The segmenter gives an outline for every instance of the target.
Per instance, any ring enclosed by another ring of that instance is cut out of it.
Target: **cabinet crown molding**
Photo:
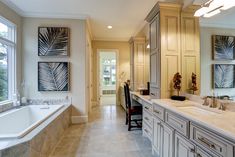
[[[182,6],[181,4],[173,3],[161,2],[157,2],[150,12],[149,13],[145,19],[147,22],[151,22],[151,21],[156,15],[160,10],[161,9],[167,8],[169,11],[169,9],[176,10],[181,10]]]
[[[144,37],[132,37],[129,39],[129,43],[135,42],[138,41],[136,42],[140,41],[143,42],[141,41],[146,41],[146,38]]]

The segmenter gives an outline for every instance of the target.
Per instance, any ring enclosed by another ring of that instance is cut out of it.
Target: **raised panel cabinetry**
[[[196,10],[192,7],[187,9],[183,11],[181,9],[181,5],[177,4],[158,2],[151,11],[145,19],[149,22],[150,38],[150,88],[156,88],[157,93],[153,93],[152,98],[168,98],[174,94],[173,84],[172,80],[175,73],[180,72],[183,77],[183,84],[182,90],[188,92],[191,87],[190,81],[192,72],[196,73],[199,78],[200,76],[200,70],[199,35],[199,23],[198,18],[193,17],[193,11]]]
[[[146,48],[146,43],[145,38],[136,37],[132,37],[129,41],[130,45],[131,58],[130,63],[130,67],[131,75],[130,73],[131,89],[137,92],[138,88],[145,87],[147,84],[148,79],[149,81],[149,65],[145,63],[149,60],[149,56],[146,51],[145,46]]]
[[[173,155],[174,145],[173,141],[174,135],[174,130],[170,127],[166,125],[166,124],[156,117],[154,117],[153,124],[153,137],[152,141],[153,147],[153,153],[159,156],[160,157],[172,157]]]
[[[195,150],[195,146],[193,144],[183,137],[176,133],[175,136],[175,157],[195,157],[196,154]]]

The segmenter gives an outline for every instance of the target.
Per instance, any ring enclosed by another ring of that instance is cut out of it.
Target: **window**
[[[15,61],[16,41],[16,30],[15,25],[5,19],[1,17],[0,18],[0,103],[4,102],[2,101],[12,100],[12,97],[15,92]]]

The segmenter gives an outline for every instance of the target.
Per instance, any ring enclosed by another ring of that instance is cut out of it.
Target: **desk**
[[[143,136],[147,137],[150,141],[152,141],[153,125],[153,117],[152,119],[153,113],[153,104],[151,100],[149,95],[142,95],[138,92],[130,92],[131,96],[132,105],[136,105],[136,102],[141,105],[143,106],[143,118],[142,116],[143,121],[142,124]]]

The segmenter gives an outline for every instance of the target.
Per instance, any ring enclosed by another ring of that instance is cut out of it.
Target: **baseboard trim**
[[[71,118],[72,124],[76,124],[87,123],[88,121],[88,116],[72,116]]]

